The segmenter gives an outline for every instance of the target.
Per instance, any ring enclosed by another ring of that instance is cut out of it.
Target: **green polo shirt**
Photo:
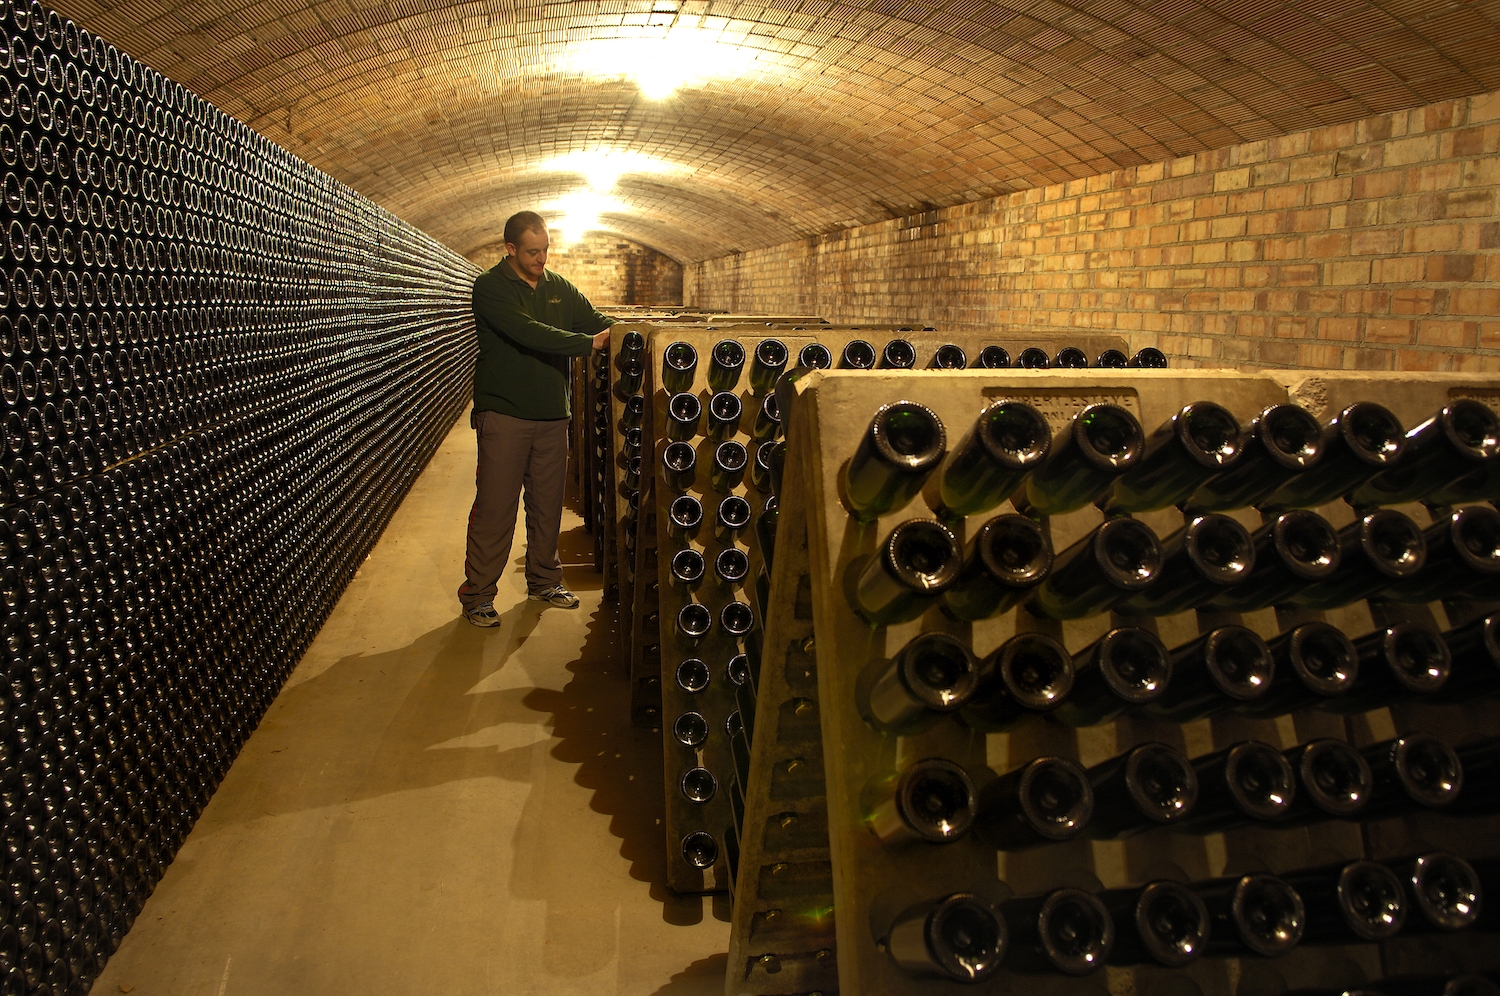
[[[475,411],[487,410],[530,420],[556,420],[570,417],[570,357],[589,355],[593,336],[613,324],[612,320],[598,312],[572,283],[548,269],[534,289],[514,271],[507,259],[503,259],[475,279],[472,299],[479,350],[475,366],[473,395]]]

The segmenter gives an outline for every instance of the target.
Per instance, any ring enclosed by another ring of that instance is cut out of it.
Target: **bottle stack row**
[[[934,378],[830,371],[786,374],[776,391],[788,431],[762,641],[748,658],[754,730],[744,780],[728,983],[729,993],[922,993],[967,983],[983,990],[1253,992],[1344,990],[1437,992],[1433,978],[1495,971],[1484,886],[1498,887],[1500,724],[1489,707],[1500,682],[1500,436],[1496,384],[1465,377],[1195,372],[969,373]]]
[[[474,267],[174,83],[40,4],[0,2],[0,229],[5,238],[0,276],[0,600],[0,992],[52,996],[85,992],[131,924],[230,764],[423,466],[467,404],[474,345],[468,299]]]

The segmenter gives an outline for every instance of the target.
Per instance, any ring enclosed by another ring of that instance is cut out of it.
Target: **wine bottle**
[[[1054,358],[1053,366],[1062,369],[1082,369],[1089,367],[1088,356],[1084,351],[1074,346],[1065,346],[1060,349]]]
[[[1242,431],[1234,415],[1217,403],[1200,401],[1186,405],[1151,434],[1139,459],[1114,481],[1108,502],[1112,510],[1123,512],[1142,512],[1163,509],[1183,502],[1214,475],[1233,467],[1243,449]]]
[[[980,788],[975,832],[983,841],[999,849],[1011,851],[1072,839],[1083,831],[1093,813],[1093,798],[1086,771],[1074,761],[1059,757],[1038,757]]]
[[[1082,976],[1098,971],[1108,960],[1115,939],[1115,927],[1108,911],[1098,897],[1079,889],[1062,888],[1037,897],[1012,899],[999,907],[1010,931],[1011,948],[1005,964],[1008,971],[1025,974],[1058,974]]]
[[[695,376],[698,360],[696,349],[689,343],[679,340],[668,345],[663,354],[662,386],[670,393],[675,394],[690,391]]]
[[[813,369],[829,369],[833,363],[832,355],[827,347],[817,342],[807,344],[801,349],[798,355],[798,366]]]
[[[1014,636],[983,661],[980,668],[978,683],[969,703],[960,712],[966,725],[977,732],[1002,732],[1057,708],[1065,700],[1072,685],[1072,660],[1063,646],[1052,638],[1039,633],[1025,633]]]
[[[1368,764],[1359,752],[1343,741],[1330,738],[1319,738],[1285,751],[1284,755],[1297,777],[1297,789],[1292,806],[1281,826],[1301,826],[1333,819],[1359,819],[1372,794],[1373,778]]]
[[[1024,516],[1007,514],[990,520],[981,527],[970,547],[957,580],[943,595],[944,610],[955,619],[969,621],[991,618],[1019,603],[1046,577],[1053,559],[1050,543],[1040,524]]]
[[[911,519],[895,527],[870,559],[857,580],[854,609],[872,625],[887,625],[916,618],[926,611],[957,578],[962,565],[962,552],[955,536],[946,526],[934,520]]]
[[[638,426],[643,422],[645,407],[645,397],[640,394],[631,394],[625,402],[621,420],[622,426],[628,427],[633,426]]]
[[[1111,404],[1094,404],[1080,411],[1055,438],[1048,458],[1027,477],[1026,484],[1026,502],[1040,514],[1059,515],[1084,507],[1106,493],[1117,478],[1131,468],[1139,459],[1144,447],[1144,437],[1139,422],[1127,410]]]
[[[736,339],[722,339],[711,348],[708,381],[710,390],[717,393],[728,393],[738,383],[746,358],[744,346]]]
[[[770,491],[778,493],[781,489],[787,451],[787,443],[785,439],[779,439],[771,443],[767,455],[766,462]]]
[[[1095,362],[1096,367],[1111,369],[1125,369],[1128,364],[1128,358],[1122,351],[1110,348],[1100,353]]]
[[[751,471],[752,484],[755,488],[763,492],[772,490],[772,466],[777,447],[784,445],[784,441],[778,440],[771,440],[756,444]]]
[[[916,842],[947,844],[963,839],[973,827],[977,814],[977,792],[970,776],[961,766],[940,757],[914,761],[901,771],[878,779],[871,785],[864,823],[883,844],[894,845]]]
[[[717,863],[719,854],[718,843],[712,835],[703,831],[694,831],[684,836],[681,845],[681,852],[684,860],[692,867],[700,869],[710,869]]]
[[[1451,670],[1451,659],[1446,645],[1435,627],[1425,623],[1405,622],[1357,638],[1354,643],[1359,655],[1359,676],[1352,689],[1347,693],[1326,701],[1321,707],[1327,711],[1345,713],[1362,712],[1433,694],[1441,690]]]
[[[1032,405],[1012,400],[997,400],[979,416],[974,426],[956,448],[940,475],[940,497],[943,516],[954,518],[981,513],[997,506],[1015,493],[1027,474],[1044,462],[1052,446],[1052,431],[1044,416]]]
[[[756,394],[763,394],[771,389],[785,368],[789,357],[789,352],[785,344],[777,339],[769,338],[760,341],[755,348],[750,373],[751,390]]]
[[[754,618],[753,611],[747,603],[740,601],[732,601],[725,604],[721,610],[719,622],[725,633],[731,637],[739,637],[744,636],[750,632],[754,624]]]
[[[1164,369],[1168,367],[1168,358],[1159,348],[1147,346],[1137,351],[1128,362],[1128,366],[1132,368],[1153,369]]]
[[[711,678],[709,669],[703,660],[696,658],[689,658],[682,661],[678,666],[675,673],[675,679],[678,686],[682,691],[692,694],[700,693],[709,686]]]
[[[921,730],[943,715],[957,711],[969,702],[978,687],[981,668],[966,644],[947,634],[929,633],[914,638],[901,649],[872,683],[862,712],[871,724],[884,732],[909,733]]]
[[[626,359],[643,355],[646,344],[645,336],[639,331],[632,330],[627,332],[621,337],[619,355],[622,359]]]
[[[855,339],[846,344],[841,354],[841,367],[849,369],[869,370],[874,368],[876,360],[876,353],[873,344],[861,339]]]
[[[1428,493],[1424,499],[1425,503],[1435,506],[1450,505],[1493,501],[1500,498],[1500,460],[1483,460],[1476,469],[1461,477]]]
[[[1285,603],[1306,587],[1328,579],[1336,573],[1342,561],[1340,538],[1330,523],[1318,513],[1300,509],[1281,513],[1251,536],[1255,551],[1255,564],[1247,578],[1237,584],[1218,590],[1204,606],[1222,611],[1247,612]]]
[[[1174,748],[1162,743],[1147,742],[1087,770],[1095,801],[1095,813],[1087,828],[1087,835],[1096,839],[1113,839],[1131,836],[1144,831],[1180,822],[1190,814],[1198,795],[1197,776],[1189,760]]]
[[[1500,986],[1484,976],[1468,974],[1451,976],[1441,975],[1410,976],[1381,978],[1361,984],[1358,988],[1328,993],[1328,996],[1342,996],[1347,993],[1351,996],[1500,996]],[[1292,990],[1285,996],[1322,996],[1315,991],[1305,990]]]
[[[735,585],[743,583],[749,573],[749,560],[744,551],[734,547],[729,547],[720,551],[716,556],[714,562],[714,573],[722,584]]]
[[[1390,869],[1373,861],[1359,860],[1299,871],[1285,876],[1285,880],[1303,900],[1306,920],[1303,943],[1336,945],[1377,942],[1391,938],[1399,932],[1406,920],[1407,906],[1402,883]]]
[[[1246,875],[1221,878],[1192,883],[1189,887],[1200,897],[1209,913],[1211,929],[1207,952],[1230,956],[1241,956],[1248,953],[1270,958],[1285,955],[1301,942],[1305,927],[1305,910],[1299,894],[1282,879],[1269,875]]]
[[[662,459],[664,481],[672,489],[679,492],[684,492],[691,488],[695,478],[697,453],[695,449],[690,443],[683,441],[670,442],[663,450]]]
[[[871,521],[905,504],[920,491],[926,479],[938,466],[946,452],[946,431],[937,415],[924,406],[908,400],[882,406],[876,413],[844,471],[844,482],[848,503],[855,516],[862,521]]]
[[[1357,402],[1344,409],[1323,428],[1323,455],[1310,467],[1288,480],[1260,504],[1261,509],[1277,510],[1315,507],[1350,494],[1371,477],[1394,465],[1405,442],[1401,422],[1385,407],[1373,402]]]
[[[1294,477],[1315,466],[1323,452],[1323,427],[1309,411],[1295,404],[1280,404],[1267,407],[1254,419],[1242,438],[1242,454],[1233,464],[1208,479],[1185,502],[1190,510],[1225,511],[1257,505]]]
[[[628,357],[621,356],[618,366],[619,373],[615,381],[617,391],[620,395],[628,398],[634,396],[640,391],[644,381],[645,363],[641,357]]]
[[[1402,934],[1443,933],[1465,929],[1473,926],[1481,914],[1484,900],[1481,882],[1473,867],[1461,858],[1448,853],[1437,852],[1385,862],[1405,886],[1409,914]]]
[[[775,437],[781,429],[781,418],[779,408],[779,402],[776,394],[772,393],[766,395],[763,399],[752,430],[752,437],[758,442],[766,441]]]
[[[667,407],[668,420],[667,431],[668,438],[672,440],[688,440],[697,434],[702,411],[701,402],[695,394],[687,393],[674,394],[669,400]]]
[[[1208,912],[1202,900],[1187,886],[1173,881],[1158,880],[1140,887],[1106,890],[1097,896],[1108,910],[1116,930],[1115,943],[1107,961],[1113,965],[1156,964],[1173,968],[1180,968],[1198,959],[1206,951],[1211,929]]]
[[[691,495],[681,495],[673,499],[668,510],[668,534],[677,539],[695,536],[703,518],[703,508],[698,499]]]
[[[1261,718],[1272,718],[1304,709],[1321,706],[1331,699],[1349,692],[1358,680],[1359,658],[1354,645],[1340,629],[1325,622],[1314,621],[1299,625],[1269,641],[1268,647],[1276,664],[1270,690],[1257,700],[1235,708],[1240,714]]]
[[[1452,511],[1423,531],[1426,554],[1424,565],[1415,576],[1389,584],[1376,596],[1385,600],[1422,603],[1443,599],[1462,597],[1491,600],[1500,595],[1500,512],[1488,505],[1471,505]]]
[[[996,345],[988,345],[982,348],[976,363],[976,367],[984,369],[1008,369],[1011,365],[1011,358],[1008,352],[1003,347]]]
[[[905,339],[897,338],[888,342],[881,354],[881,367],[889,369],[910,369],[915,366],[916,354],[915,349],[911,342]]]
[[[701,581],[705,572],[705,564],[703,556],[699,551],[691,549],[683,549],[673,555],[670,565],[673,586],[681,590],[691,590],[696,588]]]
[[[1178,824],[1178,829],[1197,834],[1208,834],[1244,827],[1273,825],[1286,816],[1296,796],[1296,776],[1287,760],[1273,747],[1260,741],[1248,740],[1194,759],[1193,764],[1199,785],[1199,797],[1192,813]]]
[[[1029,599],[1028,606],[1034,614],[1056,619],[1071,619],[1105,612],[1126,598],[1150,584],[1158,575],[1162,562],[1162,552],[1154,533],[1138,520],[1122,518],[1108,521],[1055,557],[1051,571]]]
[[[773,495],[766,500],[762,513],[756,522],[756,535],[758,543],[758,549],[769,573],[773,566],[777,526],[779,515],[779,504],[777,496]]]
[[[729,495],[719,502],[716,512],[714,536],[720,543],[733,543],[749,522],[751,512],[750,503],[745,499],[737,495]]]
[[[736,440],[728,440],[717,445],[714,449],[713,467],[710,475],[711,487],[717,492],[729,492],[740,484],[749,460],[749,455],[744,445]]]
[[[622,480],[622,487],[633,496],[637,493],[641,483],[642,461],[640,456],[629,457],[626,462],[625,473]]]
[[[1160,616],[1182,612],[1205,604],[1217,594],[1245,580],[1254,569],[1255,548],[1248,531],[1234,519],[1214,512],[1195,518],[1161,543],[1162,567],[1150,585],[1117,603],[1118,611],[1137,615]]]
[[[949,343],[938,346],[929,364],[929,368],[936,369],[951,370],[955,369],[960,370],[967,366],[967,356],[964,350],[956,344]]]
[[[1232,624],[1216,628],[1171,651],[1172,681],[1159,699],[1142,710],[1145,715],[1181,723],[1203,718],[1258,700],[1269,692],[1275,667],[1270,651],[1263,639],[1244,626]]]
[[[1463,789],[1464,775],[1461,761],[1454,750],[1430,733],[1412,732],[1400,737],[1367,746],[1360,751],[1371,769],[1373,784],[1370,802],[1363,811],[1362,819],[1374,819],[1409,813],[1445,809],[1457,801]]]
[[[1358,507],[1372,507],[1420,500],[1481,468],[1484,464],[1500,458],[1500,421],[1488,405],[1474,399],[1456,399],[1407,433],[1398,460],[1351,492],[1350,501]]]
[[[717,779],[708,769],[701,767],[694,767],[685,772],[679,782],[679,789],[685,799],[696,804],[707,804],[716,796],[718,786]]]
[[[1492,614],[1445,632],[1442,636],[1450,651],[1451,663],[1451,676],[1440,691],[1431,696],[1431,700],[1447,703],[1468,701],[1493,697],[1500,692],[1500,614]]]
[[[1093,726],[1108,722],[1159,699],[1165,692],[1171,680],[1172,666],[1167,649],[1153,633],[1136,627],[1115,628],[1073,657],[1074,683],[1067,697],[1053,715],[1059,722],[1076,727]]]
[[[1365,515],[1339,531],[1340,556],[1338,569],[1327,577],[1304,588],[1289,598],[1290,603],[1313,609],[1337,608],[1373,595],[1391,584],[1415,578],[1421,571],[1426,559],[1426,543],[1422,531],[1410,517],[1394,509],[1382,509]]]
[[[914,975],[936,977],[963,983],[977,983],[991,977],[1004,962],[1008,949],[1008,930],[1000,911],[988,901],[970,893],[953,893],[939,900],[919,903],[906,910],[896,919],[886,939],[885,949],[899,969]]]
[[[729,391],[722,391],[711,396],[708,407],[708,435],[710,439],[718,441],[730,438],[737,433],[742,415],[743,407],[739,396]]]
[[[676,620],[677,633],[681,639],[690,643],[695,643],[707,635],[712,628],[713,616],[709,609],[700,603],[688,602],[679,610]]]
[[[706,740],[708,732],[708,723],[700,713],[690,711],[679,715],[673,724],[673,734],[676,740],[684,746],[693,747],[699,746]]]
[[[1048,369],[1050,365],[1050,358],[1045,350],[1035,347],[1027,347],[1020,351],[1017,357],[1017,367],[1024,369]]]

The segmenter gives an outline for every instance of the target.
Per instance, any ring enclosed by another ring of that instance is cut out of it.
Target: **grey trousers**
[[[476,496],[468,522],[465,569],[466,579],[457,592],[465,610],[494,601],[498,582],[508,563],[516,525],[517,505],[524,489],[527,553],[525,570],[528,592],[535,593],[561,583],[563,576],[557,547],[565,488],[569,438],[569,420],[530,421],[491,411],[476,411],[472,417],[477,436]]]

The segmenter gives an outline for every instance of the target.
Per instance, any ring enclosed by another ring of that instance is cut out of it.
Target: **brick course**
[[[688,306],[742,312],[810,313],[846,322],[902,322],[958,330],[1110,331],[1125,335],[1135,348],[1155,344],[1184,365],[1463,370],[1500,370],[1500,91],[1117,171],[689,265],[683,278]]]
[[[614,236],[590,235],[549,252],[548,267],[571,281],[597,306],[612,305],[681,306],[683,298],[683,268],[680,263],[651,248]],[[491,267],[504,256],[504,244],[484,246],[467,256],[470,261],[483,268]]]

